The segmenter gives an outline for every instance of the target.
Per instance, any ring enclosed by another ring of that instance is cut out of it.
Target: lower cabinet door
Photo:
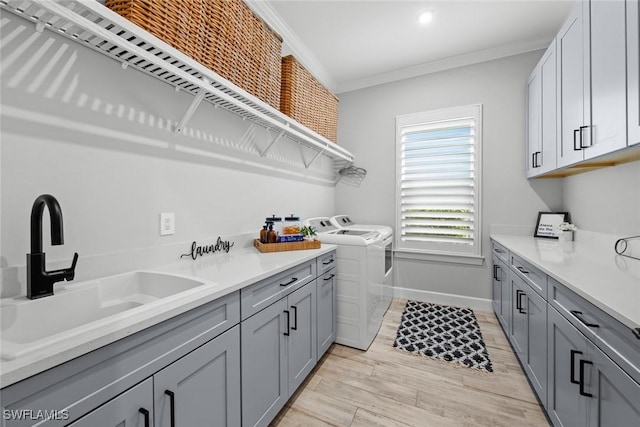
[[[293,394],[312,370],[316,363],[317,358],[316,317],[316,285],[314,281],[293,292],[287,297],[290,314],[290,332],[287,338],[288,364],[288,375],[289,395]]]
[[[178,360],[154,375],[155,427],[194,426],[216,426],[224,427],[241,425],[240,393],[240,335],[239,326],[237,325]]]
[[[545,407],[547,406],[547,318],[548,303],[532,289],[528,287],[527,292],[525,308],[527,319],[527,341],[525,357],[523,361],[525,372],[529,379],[538,397]]]
[[[493,309],[495,313],[499,320],[501,320],[501,294],[502,292],[500,279],[501,275],[500,271],[501,269],[496,257],[494,256],[492,260],[492,267],[493,271],[492,282],[492,303]]]
[[[507,336],[508,336],[511,325],[512,292],[509,274],[509,270],[505,263],[501,261],[498,261],[500,277],[501,296],[500,297],[500,312],[499,319]]]
[[[242,423],[243,427],[254,426],[267,426],[287,401],[289,396],[289,390],[287,380],[287,336],[290,336],[291,312],[287,303],[287,298],[283,298],[259,312],[241,322],[241,334],[242,400]]]
[[[153,406],[153,380],[149,378],[86,415],[70,425],[72,427],[154,427]]]
[[[336,332],[336,288],[335,284],[336,280],[335,270],[332,270],[317,279],[316,291],[317,309],[317,359],[321,358],[335,340]]]
[[[527,313],[526,309],[527,297],[525,290],[527,285],[523,283],[515,274],[510,274],[511,290],[511,321],[509,337],[511,343],[519,359],[524,364],[523,360],[527,351]]]
[[[585,378],[584,393],[588,402],[589,414],[589,426],[636,426],[640,424],[640,384],[630,377],[616,364],[593,344],[588,342],[587,355],[584,359],[583,368]]]
[[[580,362],[586,356],[587,348],[587,339],[559,313],[555,309],[550,307],[548,313],[548,388],[547,413],[554,426],[571,427],[583,427],[588,425],[587,420],[587,398],[580,393],[581,383],[585,383],[583,363],[582,368],[583,377],[581,382],[581,366]]]

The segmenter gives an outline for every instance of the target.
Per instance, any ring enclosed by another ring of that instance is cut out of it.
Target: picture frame
[[[569,222],[569,212],[540,212],[539,211],[534,233],[534,237],[553,239],[558,239],[559,232],[556,227],[563,222]]]

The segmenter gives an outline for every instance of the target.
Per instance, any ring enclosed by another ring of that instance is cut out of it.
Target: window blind
[[[445,252],[477,253],[479,231],[478,162],[477,152],[479,144],[477,118],[475,114],[459,115],[462,111],[452,110],[450,116],[426,113],[399,121],[397,140],[399,145],[398,184],[398,214],[399,248],[420,249]]]

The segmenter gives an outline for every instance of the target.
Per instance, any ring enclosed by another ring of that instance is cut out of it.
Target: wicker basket
[[[248,8],[242,0],[105,0],[105,5],[130,21],[194,59],[228,80],[276,108],[280,107],[281,57],[282,39]]]
[[[312,76],[292,55],[282,58],[282,81],[280,103],[280,111],[333,142],[337,142],[338,98],[329,91]]]

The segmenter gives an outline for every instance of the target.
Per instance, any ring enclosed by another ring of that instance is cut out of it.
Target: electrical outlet
[[[160,213],[160,235],[164,236],[165,235],[171,235],[175,234],[175,213]]]

